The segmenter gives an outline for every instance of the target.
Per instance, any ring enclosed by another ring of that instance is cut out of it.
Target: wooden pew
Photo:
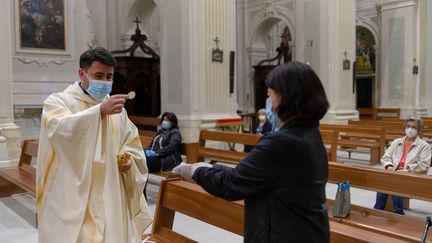
[[[337,161],[337,146],[339,137],[339,133],[338,131],[330,130],[320,130],[321,135],[323,142],[326,146],[326,148],[329,162],[330,161]]]
[[[348,121],[348,124],[351,125],[367,127],[383,127],[385,131],[385,143],[387,147],[394,139],[405,136],[404,128],[404,120],[400,119],[397,120],[393,119],[391,120],[368,121],[367,120],[353,121],[352,120]],[[430,143],[432,139],[432,124],[426,124],[425,122],[423,130],[418,134],[424,139]]]
[[[210,148],[206,147],[206,141],[210,141],[229,142],[250,145],[254,145],[261,139],[260,135],[245,133],[234,133],[228,132],[214,131],[202,130],[200,134],[199,143],[192,145],[190,150],[193,150],[193,146],[196,146],[197,150],[195,154],[190,153],[191,155],[187,157],[187,162],[192,163],[205,160],[203,158],[208,158],[212,160],[221,161],[233,164],[237,164],[246,157],[247,153],[242,152],[238,151],[230,151],[222,149]],[[320,131],[324,143],[328,145],[327,148],[327,153],[330,160],[336,160],[336,153],[338,137],[338,131],[322,130],[324,131]]]
[[[206,147],[206,142],[211,141],[233,143],[248,145],[254,145],[261,139],[261,135],[246,133],[241,133],[227,132],[215,131],[201,130],[199,138],[198,152],[192,157],[187,161],[192,163],[200,161],[203,161],[203,158],[208,158],[212,160],[221,161],[234,164],[238,164],[248,153],[236,151],[230,151],[222,149],[212,148]]]
[[[329,162],[329,182],[334,182],[349,181],[352,187],[358,188],[411,198],[415,198],[421,200],[432,201],[432,177],[427,175],[402,172],[394,172],[381,169],[355,165],[333,162]],[[425,221],[415,217],[398,215],[393,213],[352,205],[351,215],[344,219],[330,217],[331,220],[340,222],[383,234],[392,235],[409,242],[419,242],[424,228]],[[332,203],[330,199],[329,204],[329,211],[331,211]],[[432,241],[432,235],[428,238]],[[404,182],[402,183],[394,183],[396,182]]]
[[[187,237],[177,232],[172,229],[176,212],[181,213],[198,220],[210,224],[239,235],[243,235],[244,215],[244,205],[243,201],[230,202],[213,196],[206,192],[198,185],[179,180],[166,180],[161,182],[153,225],[151,234],[146,234],[141,238],[160,243],[168,243],[172,242],[179,243],[185,243],[198,242],[195,240]],[[337,243],[356,242],[403,242],[396,237],[366,230],[358,227],[340,223],[332,220],[330,224],[331,242]]]
[[[12,167],[0,168],[0,176],[12,184],[12,186],[4,196],[8,196],[19,191],[16,190],[16,187],[20,188],[27,192],[34,197],[36,193],[36,169],[31,166],[32,157],[37,157],[38,145],[38,140],[25,140],[23,143],[21,154],[19,162],[18,167]]]
[[[400,109],[398,108],[357,108],[358,112],[359,110],[360,119],[378,120],[382,118],[392,117],[393,118],[400,118]]]
[[[144,148],[148,147],[151,141],[155,135],[157,131],[158,126],[160,126],[160,119],[156,117],[150,117],[134,116],[130,116],[129,118],[134,125],[138,128],[141,142]]]
[[[320,124],[320,130],[333,130],[339,132],[340,139],[338,140],[338,144],[342,149],[347,148],[357,149],[358,148],[367,148],[370,152],[370,164],[373,165],[379,163],[381,155],[384,153],[385,147],[385,138],[384,129],[380,127],[362,127],[349,125],[327,124]]]

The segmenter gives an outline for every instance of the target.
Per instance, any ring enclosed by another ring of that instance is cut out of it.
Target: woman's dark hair
[[[101,63],[111,67],[115,67],[117,64],[117,62],[115,58],[109,51],[104,48],[100,47],[98,47],[94,49],[90,49],[84,52],[80,57],[80,68],[86,70],[91,66],[94,61],[97,61]]]
[[[178,128],[178,120],[175,114],[171,112],[164,112],[161,117],[160,123],[161,122],[162,124],[162,120],[163,121],[165,117],[171,122],[171,128]]]
[[[278,116],[282,121],[286,121],[295,117],[300,117],[319,120],[325,115],[328,109],[329,105],[324,88],[319,78],[309,65],[299,62],[290,62],[290,63],[276,67],[268,76],[266,80],[266,86],[274,90],[280,97],[280,103],[277,109]]]

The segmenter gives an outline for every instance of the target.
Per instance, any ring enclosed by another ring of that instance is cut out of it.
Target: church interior
[[[326,187],[332,242],[403,242],[420,242],[432,213],[432,167],[422,174],[385,171],[380,160],[393,140],[404,136],[405,119],[411,116],[422,118],[424,126],[419,136],[431,145],[432,139],[432,0],[113,0],[1,0],[0,5],[0,201],[0,242],[39,242],[36,209],[35,168],[44,101],[49,95],[62,91],[79,79],[78,72],[81,52],[102,46],[114,55],[118,63],[115,69],[111,95],[134,92],[135,96],[126,102],[125,107],[130,120],[137,126],[143,147],[147,147],[160,126],[160,115],[164,112],[175,112],[182,137],[183,162],[192,163],[204,160],[235,167],[247,154],[243,147],[256,144],[258,140],[252,130],[258,123],[257,111],[265,108],[267,95],[266,77],[275,67],[296,61],[308,64],[318,75],[324,87],[330,106],[319,127],[329,160],[329,179]],[[227,210],[228,223],[224,224],[180,210],[172,209],[177,213],[171,230],[199,242],[243,242],[243,231]],[[163,189],[172,185],[163,181],[171,175],[156,173],[149,174],[147,190],[149,210],[155,223]],[[338,186],[341,181],[351,181],[351,212],[348,219],[332,218]],[[404,197],[405,215],[394,214],[389,199],[385,210],[373,209],[377,191]],[[432,242],[432,229],[423,241]],[[155,232],[155,225],[146,228],[145,233]],[[221,203],[228,210],[238,210],[234,206]],[[15,179],[12,170],[21,173]]]

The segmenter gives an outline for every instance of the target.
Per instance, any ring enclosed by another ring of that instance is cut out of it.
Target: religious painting
[[[363,27],[358,26],[356,29],[357,34],[356,41],[356,64],[357,72],[362,73],[375,73],[375,48],[374,50],[375,41],[372,35],[368,30]]]
[[[18,40],[19,42],[18,51],[23,52],[29,51],[34,52],[66,52],[67,47],[66,40],[66,21],[65,0],[18,0],[18,11],[19,9],[17,24],[18,22]]]

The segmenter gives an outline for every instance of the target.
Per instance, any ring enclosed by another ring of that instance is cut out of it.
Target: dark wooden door
[[[133,91],[137,94],[134,100],[128,100],[125,107],[129,115],[142,116],[152,116],[154,117],[159,115],[161,111],[160,90],[160,63],[159,59],[138,57],[116,57],[118,64],[115,70],[114,80],[112,94],[126,94],[130,91]]]

